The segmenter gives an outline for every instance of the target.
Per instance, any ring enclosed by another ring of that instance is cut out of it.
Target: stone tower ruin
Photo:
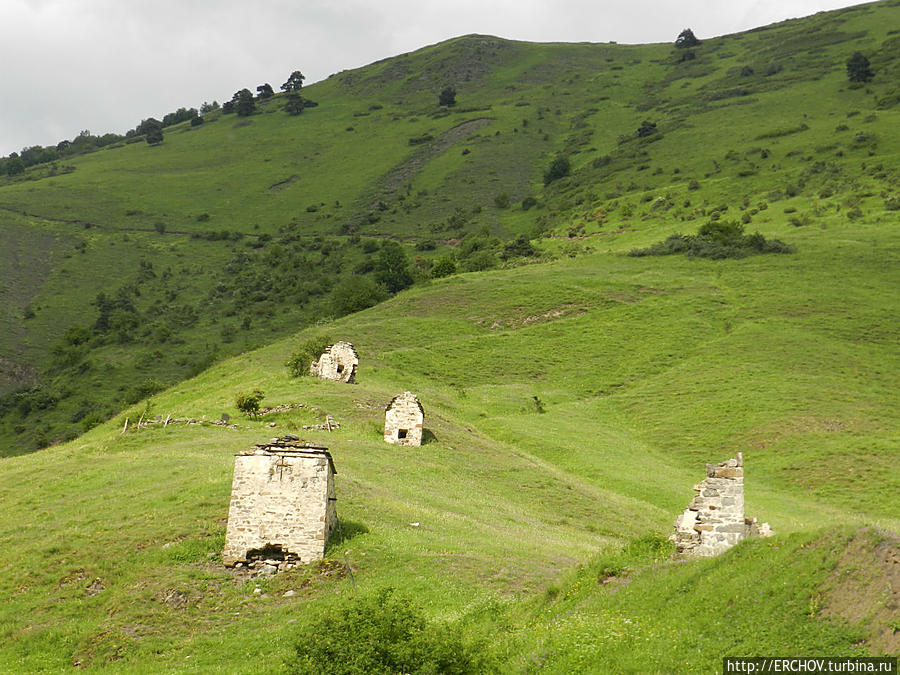
[[[675,543],[678,554],[695,557],[712,557],[722,553],[747,537],[756,536],[768,536],[772,533],[767,523],[757,526],[756,519],[746,519],[744,512],[743,458],[741,453],[737,453],[736,457],[720,463],[706,465],[707,478],[693,488],[696,494],[687,509],[674,521],[675,533],[669,538]]]
[[[355,382],[355,377],[359,361],[357,354],[352,344],[344,341],[339,341],[325,349],[317,361],[313,362],[310,367],[310,373],[318,378],[349,383]]]
[[[274,439],[270,443],[256,445],[254,450],[236,455],[223,561],[226,566],[268,564],[280,568],[322,559],[328,537],[337,523],[334,477],[335,471],[331,455],[326,448],[294,440]]]
[[[424,411],[418,399],[413,393],[407,391],[393,398],[385,410],[384,440],[389,443],[410,446],[421,446],[423,437]]]

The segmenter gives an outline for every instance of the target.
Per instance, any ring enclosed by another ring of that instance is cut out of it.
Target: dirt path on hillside
[[[423,169],[428,162],[441,154],[453,145],[492,123],[494,118],[480,117],[458,124],[431,141],[423,144],[408,158],[393,168],[375,182],[372,191],[362,200],[356,220],[361,220],[382,201],[389,201],[402,189]]]

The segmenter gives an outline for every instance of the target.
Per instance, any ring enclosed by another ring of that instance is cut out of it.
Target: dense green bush
[[[301,633],[294,646],[296,656],[287,663],[288,672],[299,675],[361,675],[373,673],[436,674],[456,675],[495,672],[494,668],[482,652],[464,643],[459,631],[450,626],[431,624],[411,601],[388,587],[371,596],[349,601],[324,615]]]
[[[297,350],[293,352],[285,364],[288,368],[292,377],[297,377],[305,375],[309,375],[309,370],[312,362],[317,360],[327,347],[335,342],[330,336],[317,336],[307,340],[301,344]]]
[[[332,305],[337,315],[342,316],[368,308],[386,299],[387,295],[375,282],[368,278],[357,276],[350,276],[339,281],[332,290]]]
[[[375,265],[375,278],[381,284],[391,293],[395,293],[407,288],[413,284],[413,278],[409,268],[409,262],[405,251],[400,244],[390,241],[385,241],[382,247]]]
[[[718,221],[710,222],[702,226],[696,235],[673,234],[663,241],[644,249],[632,249],[627,255],[634,257],[681,254],[691,257],[700,257],[716,259],[731,258],[741,258],[751,255],[769,253],[793,253],[795,248],[777,239],[768,240],[759,233],[745,235],[743,225],[735,221]]]
[[[568,157],[562,156],[555,159],[545,173],[543,178],[545,186],[556,180],[569,175],[571,168]]]
[[[455,263],[450,257],[441,257],[434,265],[431,269],[430,274],[431,278],[441,278],[455,274],[458,271]]]
[[[235,405],[237,409],[251,417],[256,416],[259,412],[260,404],[264,397],[264,392],[258,389],[254,389],[250,394],[240,393],[235,397]]]

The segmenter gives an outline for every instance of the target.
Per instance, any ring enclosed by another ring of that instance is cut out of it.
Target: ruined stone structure
[[[327,449],[300,441],[291,436],[257,445],[254,449],[236,456],[223,562],[227,566],[266,566],[272,572],[298,564],[322,559],[328,537],[337,523],[333,460]]]
[[[407,391],[393,398],[385,410],[385,417],[384,440],[389,443],[410,446],[421,446],[423,437],[424,411],[418,399],[413,393]]]
[[[322,379],[354,383],[359,360],[352,344],[344,341],[338,341],[326,349],[317,361],[312,363],[310,369],[311,374]]]
[[[745,519],[744,507],[743,460],[741,452],[736,457],[720,463],[706,465],[707,477],[698,485],[694,486],[695,496],[686,510],[675,521],[675,532],[670,538],[676,545],[678,554],[696,557],[711,557],[722,553],[742,540],[751,536],[768,536],[772,533],[767,523],[757,526],[755,519]]]

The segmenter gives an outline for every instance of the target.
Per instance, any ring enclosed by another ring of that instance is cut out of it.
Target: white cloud
[[[205,100],[226,100],[238,89],[269,82],[277,89],[291,71],[300,68],[307,76],[307,84],[334,73],[463,34],[478,33],[528,41],[617,41],[623,43],[671,41],[683,27],[692,27],[700,38],[729,33],[787,18],[854,4],[853,0],[683,0],[678,3],[642,0],[597,2],[585,0],[459,0],[455,1],[385,0],[377,4],[360,0],[254,0],[1,0],[0,7],[0,86],[4,99],[0,125],[0,153],[5,154],[33,144],[50,145],[90,128],[94,133],[123,132],[150,116],[158,117],[181,106],[197,106]]]

